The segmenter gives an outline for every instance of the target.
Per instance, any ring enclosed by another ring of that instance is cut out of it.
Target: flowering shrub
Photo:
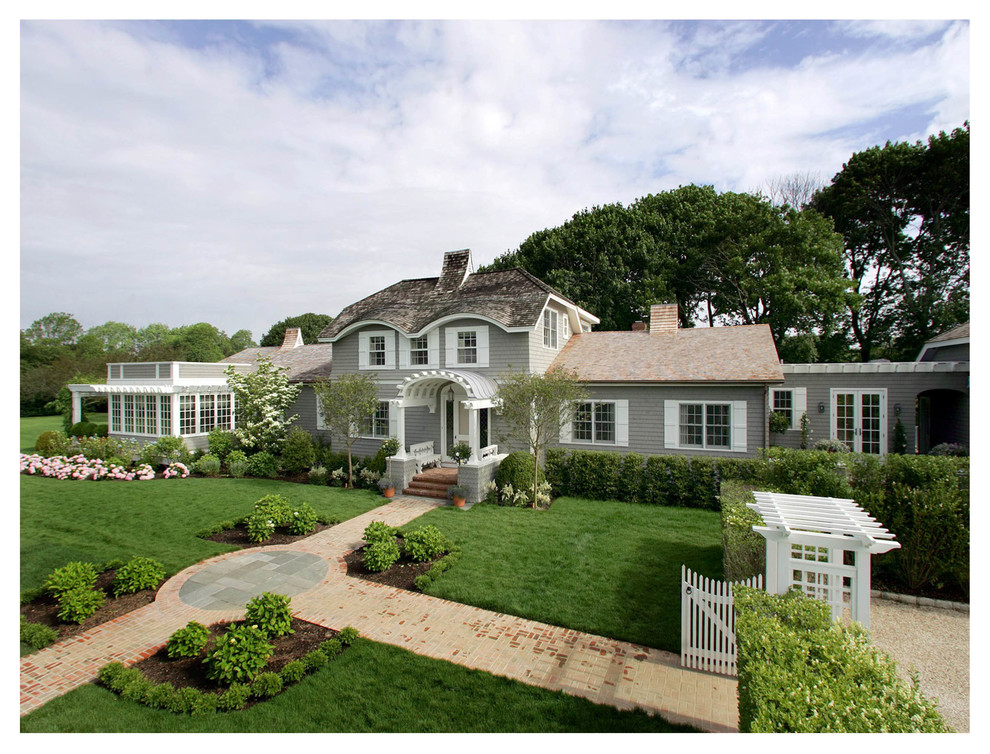
[[[98,480],[107,479],[126,481],[155,479],[155,471],[145,463],[132,469],[128,469],[115,463],[109,463],[97,458],[91,460],[80,454],[69,457],[57,456],[46,458],[36,454],[30,455],[20,454],[20,472],[32,475],[37,475],[64,480],[71,479],[81,480],[86,479]]]
[[[260,630],[249,625],[234,625],[218,639],[215,647],[207,656],[205,661],[209,677],[225,685],[229,685],[237,681],[249,681],[265,667],[274,649]]]
[[[268,638],[273,638],[292,633],[291,624],[292,619],[290,605],[290,600],[288,596],[266,592],[251,599],[246,606],[245,622],[260,631]]]
[[[174,462],[169,464],[162,474],[163,479],[167,479],[176,477],[181,478],[187,478],[191,472],[185,464],[178,462]]]
[[[382,476],[381,474],[368,468],[363,468],[358,474],[362,487],[368,489],[373,489],[377,488],[377,484]]]
[[[318,516],[315,510],[308,503],[304,503],[292,510],[292,516],[289,520],[287,527],[288,531],[294,535],[300,535],[307,534],[314,529],[318,521]]]
[[[190,657],[197,657],[207,645],[209,638],[209,630],[203,625],[195,621],[190,621],[186,626],[174,632],[169,638],[166,645],[169,658]]]
[[[332,471],[330,474],[330,484],[333,486],[341,487],[345,486],[347,477],[346,471],[342,467]]]

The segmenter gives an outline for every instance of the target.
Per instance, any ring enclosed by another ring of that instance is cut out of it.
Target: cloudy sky
[[[20,24],[21,327],[51,311],[69,311],[87,328],[112,319],[140,327],[159,321],[173,326],[208,321],[229,333],[249,328],[257,339],[281,318],[310,311],[335,315],[346,305],[402,278],[437,275],[443,251],[471,247],[477,265],[519,245],[531,232],[561,224],[578,210],[695,183],[733,191],[759,190],[770,179],[799,172],[831,177],[853,152],[890,140],[911,141],[960,126],[970,115],[970,28],[968,22],[764,22],[200,22],[32,22]]]

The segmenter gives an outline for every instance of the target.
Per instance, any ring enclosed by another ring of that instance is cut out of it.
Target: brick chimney
[[[471,255],[470,249],[445,252],[442,272],[435,288],[435,292],[446,292],[453,291],[460,287],[472,270]]]
[[[293,349],[304,344],[300,328],[287,328],[284,337],[280,350],[286,350]]]
[[[656,304],[651,306],[650,315],[649,330],[651,334],[674,332],[678,331],[678,305],[674,303],[672,304]]]
[[[643,332],[647,331],[647,326],[645,322],[641,321],[637,321],[632,323],[631,330],[635,332]]]

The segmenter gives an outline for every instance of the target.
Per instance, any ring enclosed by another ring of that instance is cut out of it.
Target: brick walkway
[[[206,583],[205,571],[232,559],[268,553],[283,555],[309,553],[323,557],[330,564],[322,581],[292,597],[294,616],[337,630],[351,624],[366,638],[549,689],[559,690],[623,709],[641,707],[676,723],[686,723],[708,731],[737,731],[736,680],[680,668],[677,655],[347,577],[344,555],[362,545],[363,528],[376,519],[398,527],[439,505],[440,501],[399,496],[393,502],[290,545],[250,549],[222,555],[191,567],[169,580],[159,591],[155,603],[21,659],[21,715],[26,714],[53,698],[94,679],[98,668],[114,659],[131,665],[162,647],[171,633],[191,620],[208,623],[240,619],[244,610],[204,609],[185,603],[224,605],[195,594],[189,598],[189,586],[180,597],[183,585],[200,573],[199,583]],[[271,588],[270,582],[258,582],[256,594]],[[238,583],[237,587],[251,592],[250,585]],[[291,562],[292,558],[283,557],[270,560]]]

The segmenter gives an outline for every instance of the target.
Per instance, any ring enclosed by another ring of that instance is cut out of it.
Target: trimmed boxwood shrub
[[[200,655],[208,643],[210,634],[206,626],[195,621],[190,621],[186,626],[174,632],[169,638],[166,645],[168,656],[173,659],[183,657],[195,657]]]
[[[20,620],[20,641],[30,646],[35,649],[40,649],[53,643],[58,637],[58,632],[53,628],[42,624],[29,622],[22,614]]]
[[[68,447],[69,441],[67,436],[64,432],[57,430],[50,430],[40,434],[35,445],[35,449],[38,454],[47,457],[58,455],[65,455]]]
[[[429,525],[410,531],[404,536],[403,551],[405,555],[415,562],[423,562],[435,559],[439,557],[450,550],[451,544],[445,535],[433,525]]]
[[[261,451],[248,457],[248,472],[251,476],[261,478],[277,478],[279,470],[279,463],[277,457],[266,451]]]
[[[96,426],[93,422],[83,421],[75,424],[70,427],[68,434],[71,437],[87,437],[94,436],[96,430]]]
[[[258,675],[251,683],[251,692],[252,696],[263,699],[272,697],[281,692],[283,688],[283,679],[279,674],[271,672],[265,672]]]
[[[535,466],[533,457],[528,452],[516,451],[509,454],[500,462],[494,480],[499,491],[507,485],[511,485],[516,490],[532,490],[534,481]]]
[[[916,681],[908,683],[897,676],[895,663],[871,644],[865,630],[832,622],[828,605],[795,592],[780,597],[748,587],[735,587],[736,621],[740,732],[945,732],[949,731],[933,703],[921,694]]]
[[[721,511],[721,528],[723,551],[723,574],[726,581],[740,581],[765,572],[765,539],[751,528],[755,525],[763,525],[762,517],[745,505],[754,501],[751,491],[739,482],[722,482],[720,499]]]
[[[315,461],[315,451],[313,438],[308,432],[299,427],[292,427],[289,431],[281,450],[282,458],[282,464],[288,474],[299,474],[306,471],[312,467]]]

